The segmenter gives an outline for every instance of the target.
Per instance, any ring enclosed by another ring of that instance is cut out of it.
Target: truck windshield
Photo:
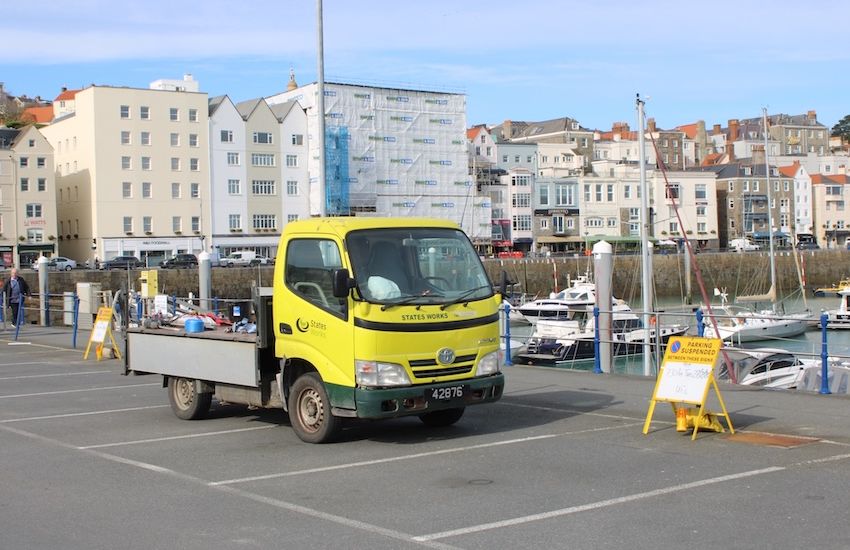
[[[459,230],[447,228],[389,228],[353,231],[346,237],[346,244],[360,296],[370,302],[391,305],[413,304],[420,305],[441,305],[474,301],[493,295],[493,288],[476,252],[465,234]]]

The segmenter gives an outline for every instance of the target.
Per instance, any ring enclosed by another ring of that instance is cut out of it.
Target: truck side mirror
[[[355,287],[355,281],[350,278],[348,270],[344,268],[339,269],[332,270],[333,283],[333,295],[337,298],[343,298],[348,296],[350,289]]]
[[[505,299],[507,295],[507,288],[509,283],[507,271],[502,270],[500,276],[500,280],[499,289],[502,299]]]

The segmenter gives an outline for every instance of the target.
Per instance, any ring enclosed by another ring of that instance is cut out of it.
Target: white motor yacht
[[[577,311],[586,311],[587,306],[592,306],[596,304],[595,285],[585,276],[580,276],[572,282],[571,286],[557,293],[551,293],[549,298],[533,300],[519,306],[518,311],[528,322],[534,325],[541,319],[559,321],[564,321],[572,319]]]
[[[846,287],[841,289],[838,293],[840,300],[838,309],[830,310],[826,312],[828,317],[827,324],[827,328],[832,329],[850,329],[850,287]]]

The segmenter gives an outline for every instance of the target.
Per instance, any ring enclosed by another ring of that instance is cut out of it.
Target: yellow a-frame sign
[[[710,387],[714,388],[721,407],[722,413],[730,430],[734,435],[734,430],[714,376],[713,370],[722,344],[721,339],[693,337],[676,337],[669,340],[662,364],[653,393],[643,429],[643,435],[648,433],[656,402],[669,402],[675,413],[679,411],[677,404],[699,405],[699,410],[694,422],[694,428],[691,440],[694,440],[701,425],[706,425],[709,413],[704,409]]]
[[[95,350],[98,362],[102,357],[104,345],[107,335],[112,343],[112,349],[116,357],[120,359],[121,355],[111,330],[113,313],[113,309],[109,307],[100,307],[98,311],[92,331],[84,355],[84,359],[87,359],[92,343],[97,343]]]

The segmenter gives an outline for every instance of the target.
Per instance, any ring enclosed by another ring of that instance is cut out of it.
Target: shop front
[[[37,261],[38,257],[42,255],[47,256],[51,256],[55,254],[55,245],[50,243],[36,243],[32,244],[18,244],[18,261],[17,266],[23,268],[27,268],[31,267],[33,263]],[[3,252],[4,263],[8,268],[8,264],[5,264],[7,254]]]

